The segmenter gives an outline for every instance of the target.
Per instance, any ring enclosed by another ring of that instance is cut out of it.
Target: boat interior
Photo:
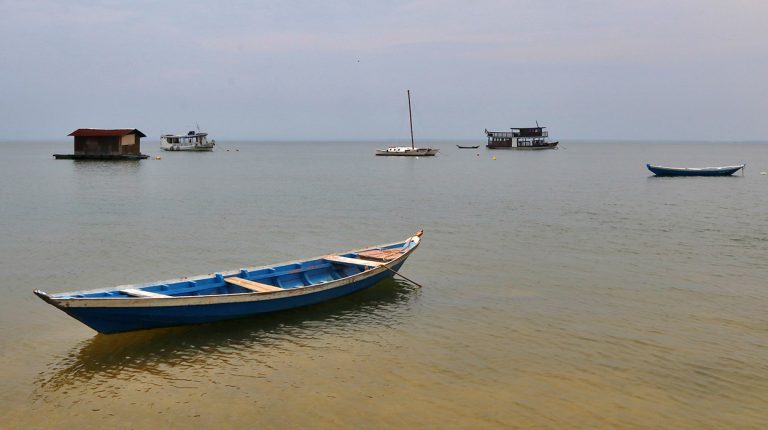
[[[59,299],[76,298],[159,298],[252,293],[269,293],[311,286],[330,282],[356,275],[366,270],[378,267],[401,256],[419,243],[410,239],[399,243],[340,254],[329,255],[304,261],[223,273],[219,273],[152,283],[121,286],[107,289],[55,294],[52,296]]]

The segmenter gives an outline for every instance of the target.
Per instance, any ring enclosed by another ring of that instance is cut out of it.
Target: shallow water
[[[70,149],[70,143],[0,143],[0,275],[0,428],[182,428],[208,426],[215,428],[390,428],[394,427],[679,429],[764,428],[768,425],[768,288],[768,192],[767,144],[627,143],[565,142],[559,151],[524,152],[456,149],[455,142],[433,142],[442,149],[438,157],[411,159],[373,157],[374,142],[221,142],[213,153],[161,153],[145,138],[144,152],[163,159],[123,163],[55,161],[50,154]],[[401,280],[388,280],[365,292],[310,308],[223,323],[101,336],[32,295],[35,288],[56,292],[173,278],[278,262],[404,239],[420,228],[426,230],[421,248],[407,261],[402,273],[425,286],[420,288]],[[723,178],[654,178],[644,164],[722,165],[748,162],[745,175]]]

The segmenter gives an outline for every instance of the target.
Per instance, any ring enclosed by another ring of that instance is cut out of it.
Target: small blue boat
[[[646,164],[647,168],[657,176],[727,176],[732,175],[739,170],[744,168],[745,164],[732,166],[712,167],[695,168],[675,167],[668,167]]]
[[[161,327],[204,323],[239,318],[311,305],[353,293],[368,288],[385,279],[393,276],[419,244],[423,231],[403,241],[281,264],[144,284],[126,285],[101,289],[50,294],[37,290],[33,291],[40,298],[97,331],[104,334]]]

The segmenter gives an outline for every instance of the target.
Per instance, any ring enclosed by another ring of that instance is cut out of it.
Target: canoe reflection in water
[[[280,313],[199,325],[175,327],[110,335],[97,334],[74,349],[66,356],[48,365],[48,370],[40,374],[35,382],[38,387],[34,396],[35,401],[47,401],[46,397],[61,391],[72,397],[75,392],[92,393],[98,391],[107,396],[118,396],[127,381],[139,377],[160,379],[169,385],[180,384],[179,369],[188,377],[190,372],[198,379],[216,380],[216,374],[245,372],[241,365],[246,362],[250,377],[259,377],[258,372],[271,370],[277,358],[290,348],[306,347],[310,356],[320,343],[323,349],[343,338],[365,337],[365,331],[398,326],[401,320],[412,315],[411,305],[419,298],[420,290],[411,283],[395,279],[383,280],[376,288],[366,290],[352,296]]]

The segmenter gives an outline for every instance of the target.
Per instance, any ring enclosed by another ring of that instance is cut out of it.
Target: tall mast
[[[410,90],[407,90],[408,98],[409,114],[410,128],[412,147],[412,149],[415,149],[414,143],[413,132],[412,118],[411,105],[410,94]]]

